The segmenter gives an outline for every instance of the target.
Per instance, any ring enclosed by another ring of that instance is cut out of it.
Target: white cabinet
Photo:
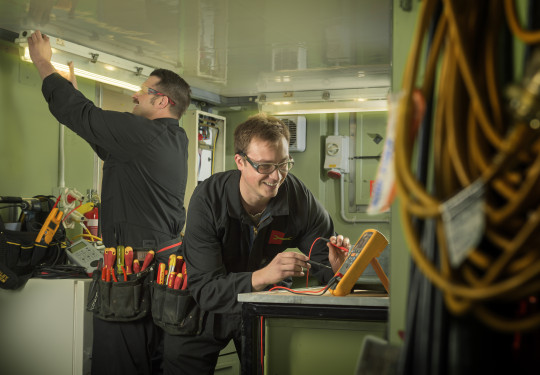
[[[90,361],[92,341],[92,314],[86,311],[86,300],[91,279],[57,279],[53,280],[37,279],[30,279],[24,287],[16,291],[0,289],[0,374],[5,375],[86,375],[90,373]]]
[[[182,125],[186,132],[189,140],[188,153],[188,177],[184,202],[186,209],[189,207],[189,202],[193,192],[198,183],[209,177],[212,174],[225,170],[225,133],[226,121],[225,117],[220,116],[198,110],[187,110],[182,119]]]

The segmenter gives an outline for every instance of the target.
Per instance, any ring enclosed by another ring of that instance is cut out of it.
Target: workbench
[[[266,345],[271,345],[271,339],[265,336],[265,332],[270,332],[268,322],[275,318],[294,319],[293,326],[306,326],[308,320],[320,320],[325,324],[316,324],[314,328],[322,333],[321,344],[314,349],[322,348],[319,355],[312,349],[306,349],[309,354],[309,362],[316,371],[303,368],[308,374],[325,373],[324,365],[332,367],[333,371],[338,369],[328,361],[343,363],[340,356],[347,360],[349,368],[354,367],[359,354],[363,337],[372,333],[381,336],[386,335],[386,324],[388,317],[389,298],[387,294],[379,291],[358,290],[346,296],[337,297],[328,292],[321,296],[293,294],[284,290],[270,291],[239,294],[238,301],[242,303],[242,329],[243,351],[241,356],[242,374],[262,374],[264,366],[268,367],[271,362],[279,359],[280,366],[284,366],[286,372],[293,373],[290,365],[283,365],[283,356],[275,354],[272,359],[266,351]],[[298,362],[300,356],[296,352],[286,354],[294,357],[294,361]],[[312,291],[321,289],[321,287],[298,289],[298,291]],[[300,338],[295,344],[305,346],[310,344]],[[275,364],[272,371],[264,371],[264,373],[279,373]],[[284,329],[281,334],[289,335],[292,329]],[[331,337],[343,342],[326,342]],[[354,345],[344,344],[347,340],[352,341]],[[341,345],[340,351],[331,349]],[[287,350],[296,349],[287,344]],[[311,341],[313,336],[303,335]],[[265,349],[261,350],[261,343],[265,343]],[[263,365],[260,356],[266,357]],[[262,317],[267,325],[261,324]],[[303,352],[301,357],[306,357]]]

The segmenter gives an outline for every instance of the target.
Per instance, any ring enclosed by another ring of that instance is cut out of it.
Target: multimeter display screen
[[[80,250],[85,248],[87,246],[84,242],[80,242],[73,245],[69,248],[70,252],[74,253]]]
[[[366,244],[372,236],[372,232],[368,232],[363,235],[353,249],[349,251],[349,254],[340,268],[339,272],[344,274],[350,267],[357,258],[362,251]]]

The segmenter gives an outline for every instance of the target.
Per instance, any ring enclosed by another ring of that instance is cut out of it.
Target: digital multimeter
[[[83,239],[81,239],[65,249],[66,253],[70,261],[76,264],[85,268],[88,274],[92,274],[97,267],[99,260],[103,257],[103,253],[97,248],[105,248],[102,244],[97,244],[97,247],[94,244],[87,241]]]
[[[330,288],[333,295],[338,296],[344,296],[350,293],[354,285],[374,257],[378,257],[389,243],[386,239],[380,232],[372,229],[367,229],[360,237],[352,249],[348,253],[347,257],[336,274],[344,275],[334,289]]]

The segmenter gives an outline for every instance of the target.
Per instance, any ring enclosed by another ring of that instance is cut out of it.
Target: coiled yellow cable
[[[523,30],[517,19],[513,0],[472,1],[468,0],[442,0],[442,13],[436,26],[425,69],[423,83],[418,83],[421,50],[438,1],[427,0],[423,3],[403,81],[403,94],[399,102],[395,155],[396,180],[402,201],[401,210],[406,237],[411,249],[411,255],[418,267],[434,285],[443,291],[446,305],[450,312],[456,315],[471,313],[488,326],[501,331],[522,331],[540,327],[540,314],[517,315],[517,307],[523,299],[540,294],[540,195],[540,134],[529,126],[526,120],[509,116],[505,109],[507,105],[497,84],[497,60],[498,34],[506,21],[514,36],[526,43],[540,43],[540,31]],[[441,215],[441,204],[479,179],[484,182],[486,193],[485,215],[486,226],[483,240],[457,268],[450,264],[448,241]],[[433,98],[425,98],[433,103],[433,186],[436,192],[432,195],[416,178],[412,168],[415,151],[413,120],[415,113],[413,94],[418,85],[424,96],[434,91]],[[413,224],[414,219],[435,220],[440,264],[434,264],[426,257]],[[515,305],[516,314],[501,314],[499,308],[501,304],[511,308]]]

